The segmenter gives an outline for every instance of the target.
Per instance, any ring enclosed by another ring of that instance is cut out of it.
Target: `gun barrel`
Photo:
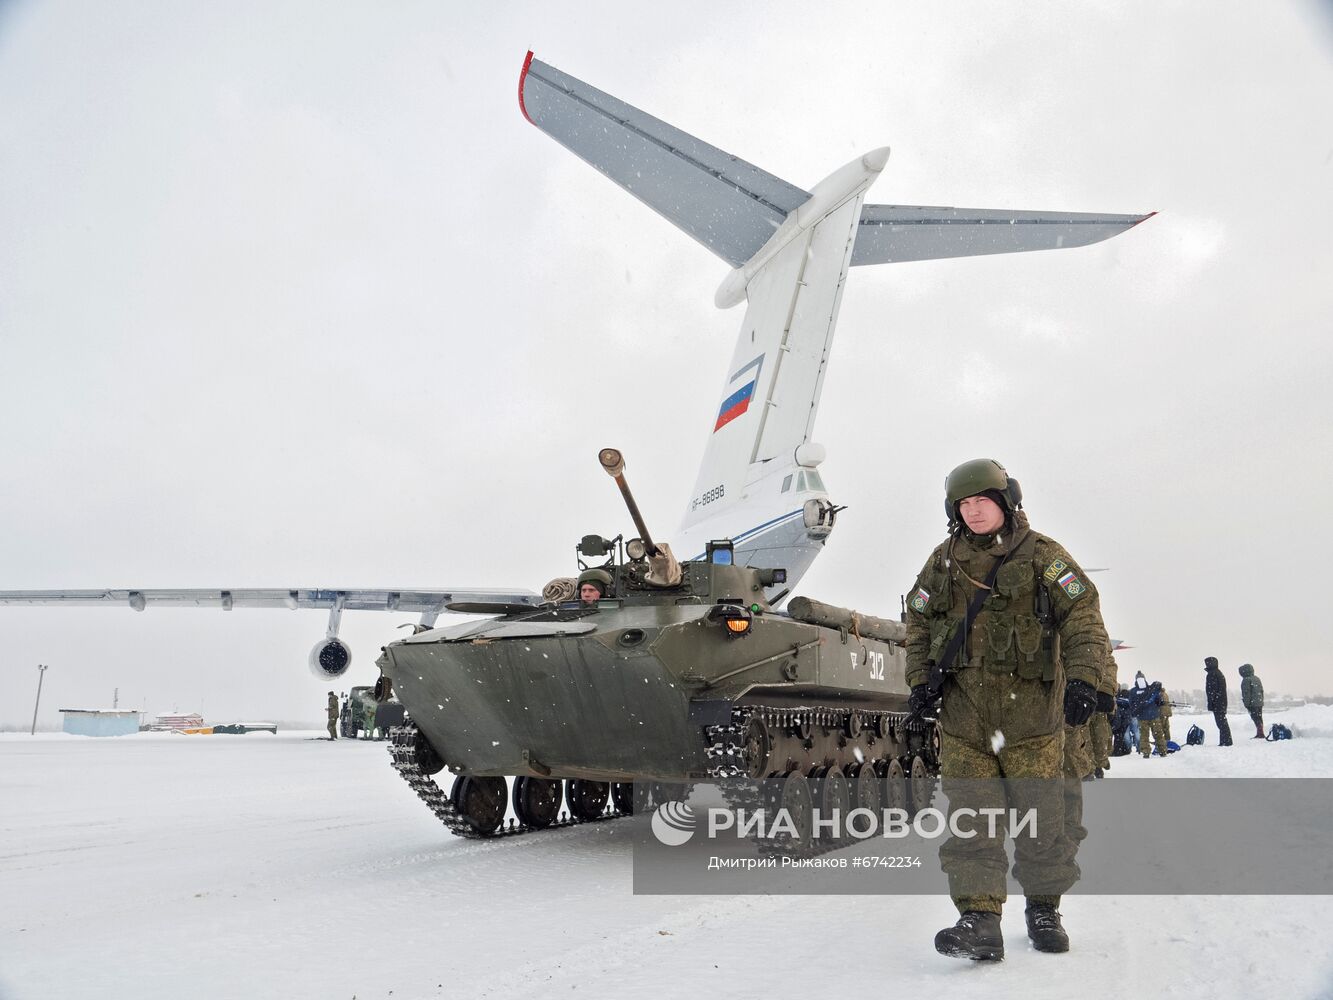
[[[624,475],[625,464],[621,453],[615,448],[604,448],[599,453],[599,461],[603,468],[615,481],[621,492],[631,517],[649,555],[657,555],[659,550],[653,542],[629,487]]]

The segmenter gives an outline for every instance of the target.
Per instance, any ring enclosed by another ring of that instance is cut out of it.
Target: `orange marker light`
[[[750,630],[751,624],[750,618],[726,618],[725,623],[727,628],[732,634],[741,635],[746,633]]]

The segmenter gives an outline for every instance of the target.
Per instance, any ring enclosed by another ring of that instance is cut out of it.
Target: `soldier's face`
[[[1004,510],[989,497],[980,495],[965,498],[959,502],[959,514],[970,531],[979,535],[987,535],[998,531],[1004,522]]]
[[[590,583],[586,583],[580,586],[580,598],[583,603],[588,604],[596,604],[601,598],[601,590],[595,585]]]

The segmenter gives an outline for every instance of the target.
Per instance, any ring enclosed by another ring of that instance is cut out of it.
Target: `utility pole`
[[[48,669],[48,665],[38,665],[39,675],[39,682],[34,709],[34,713],[30,735],[35,735],[35,728],[40,698],[41,689],[45,671]]]

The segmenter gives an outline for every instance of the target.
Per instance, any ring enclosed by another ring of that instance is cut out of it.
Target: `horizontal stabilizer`
[[[863,205],[851,265],[860,265],[1008,253],[1082,246],[1108,239],[1151,217],[1147,215],[1021,211],[919,206]]]
[[[808,200],[810,194],[747,162],[694,137],[532,57],[529,52],[520,81],[519,98],[525,118],[735,268],[757,254],[790,212]]]

